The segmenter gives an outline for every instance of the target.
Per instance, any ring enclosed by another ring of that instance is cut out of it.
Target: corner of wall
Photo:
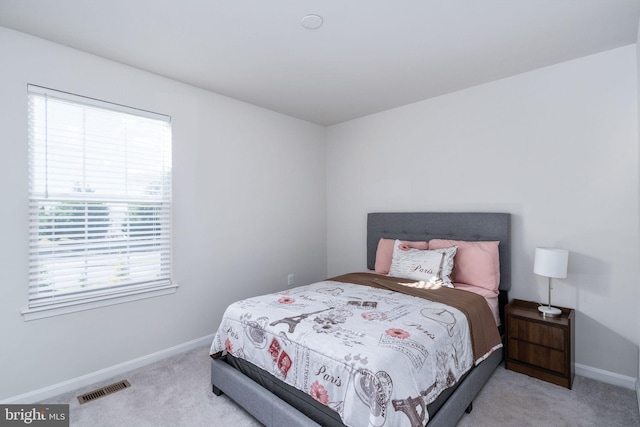
[[[639,21],[636,42],[636,70],[638,77],[638,128],[639,146],[640,144],[640,19]],[[638,369],[638,377],[636,380],[636,392],[638,403],[638,410],[640,413],[640,358],[639,356]],[[638,342],[640,346],[640,333],[639,331]],[[639,326],[640,326],[640,317],[638,320]],[[640,307],[640,298],[638,304]],[[640,183],[640,175],[638,178]],[[640,241],[638,243],[640,246]],[[640,328],[638,329],[640,332]]]

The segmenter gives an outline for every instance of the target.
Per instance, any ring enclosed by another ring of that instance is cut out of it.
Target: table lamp
[[[551,278],[563,278],[567,277],[568,256],[569,252],[563,249],[544,247],[540,247],[535,249],[534,269],[534,273],[548,278],[548,306],[541,305],[537,309],[545,316],[557,317],[561,314],[561,310],[551,306]]]

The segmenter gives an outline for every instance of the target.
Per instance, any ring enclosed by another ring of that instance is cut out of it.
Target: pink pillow
[[[455,258],[453,276],[455,282],[468,284],[484,288],[492,291],[497,294],[500,281],[499,254],[498,249],[499,241],[463,241],[453,240],[433,239],[429,241],[429,249],[438,249],[453,246],[458,246]]]
[[[379,241],[376,254],[375,269],[375,273],[387,275],[389,272],[392,261],[394,245],[395,239],[387,239],[381,238]],[[424,241],[401,241],[411,248],[423,250],[428,250],[428,242]]]

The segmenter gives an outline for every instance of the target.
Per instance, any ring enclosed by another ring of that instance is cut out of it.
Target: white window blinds
[[[29,309],[65,306],[147,292],[172,286],[171,279],[171,126],[169,117],[40,87],[28,85],[29,115]]]

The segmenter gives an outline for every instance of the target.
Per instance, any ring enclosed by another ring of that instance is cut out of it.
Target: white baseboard
[[[637,383],[638,379],[628,376],[623,375],[575,363],[575,374],[588,378],[632,390],[637,390],[638,388]]]
[[[214,337],[214,334],[208,336],[202,337],[167,349],[125,362],[53,385],[13,397],[0,401],[0,404],[32,404],[37,402],[41,402],[49,398],[81,388],[110,378],[152,363],[211,343]]]

